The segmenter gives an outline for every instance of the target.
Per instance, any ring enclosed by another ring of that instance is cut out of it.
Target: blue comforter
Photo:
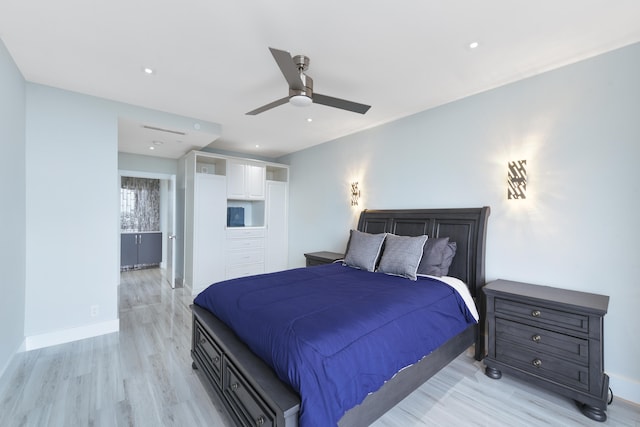
[[[447,285],[435,279],[421,278],[414,282],[404,278],[354,269],[338,263],[229,280],[212,285],[197,296],[194,303],[211,311],[226,324],[261,358],[272,367],[281,380],[291,385],[301,395],[300,427],[334,426],[345,412],[363,401],[368,394],[377,390],[399,370],[418,361],[449,339],[475,322],[459,294]]]

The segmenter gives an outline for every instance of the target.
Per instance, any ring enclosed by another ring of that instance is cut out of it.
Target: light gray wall
[[[28,83],[27,88],[27,277],[25,333],[27,337],[56,332],[117,319],[118,251],[118,231],[117,110],[112,102],[49,87]],[[98,305],[98,316],[91,317],[91,305]]]
[[[173,175],[177,175],[177,159],[172,159],[162,158],[128,153],[118,152],[118,169],[121,170],[154,173]]]
[[[25,210],[25,81],[0,39],[0,196],[0,223],[3,227],[0,243],[0,269],[2,276],[0,280],[0,377],[24,339],[25,287],[25,258],[26,254],[25,243],[26,231]]]
[[[350,226],[355,228],[359,209],[490,206],[486,263],[488,280],[503,278],[610,295],[609,312],[605,319],[605,369],[612,377],[612,387],[615,394],[640,403],[640,342],[634,329],[640,296],[640,261],[638,216],[640,199],[640,43],[601,56],[481,94],[281,158],[291,166],[290,207],[290,267],[304,265],[304,252],[324,250],[344,251]],[[506,200],[507,161],[523,159],[528,160],[529,192],[527,200]],[[361,204],[356,210],[350,206],[349,182],[359,181],[362,192]]]
[[[29,348],[30,337],[46,335],[48,343],[67,338],[73,339],[78,330],[100,332],[100,325],[111,325],[117,321],[117,286],[119,282],[119,196],[117,126],[119,117],[182,129],[191,129],[196,120],[31,83],[27,83],[26,116],[26,158],[27,164],[26,191],[27,242],[26,261],[26,296],[25,333]],[[221,130],[218,124],[197,121],[203,129]],[[92,305],[99,305],[99,315],[91,317]]]

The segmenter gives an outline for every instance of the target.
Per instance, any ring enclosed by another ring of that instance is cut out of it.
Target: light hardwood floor
[[[121,275],[120,298],[120,332],[75,342],[18,354],[0,380],[0,426],[201,426],[232,427],[217,401],[209,396],[191,368],[190,349],[191,316],[188,305],[193,301],[188,289],[171,290],[161,275],[161,270],[127,271]],[[483,375],[483,366],[468,353],[462,355],[376,422],[375,427],[472,426],[640,426],[640,407],[616,398],[609,408],[607,423],[598,423],[583,417],[570,400],[535,388],[506,376],[497,381]]]

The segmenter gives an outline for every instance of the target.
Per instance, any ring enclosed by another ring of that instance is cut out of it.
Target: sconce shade
[[[358,187],[358,182],[352,182],[351,185],[351,206],[357,206],[359,202],[360,195],[360,191]]]
[[[507,191],[508,199],[526,199],[527,176],[526,169],[527,160],[520,160],[518,161],[513,161],[508,163],[508,187]]]

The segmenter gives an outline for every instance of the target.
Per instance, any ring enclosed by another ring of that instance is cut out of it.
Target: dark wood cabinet
[[[306,259],[306,266],[308,267],[316,265],[329,264],[344,258],[344,254],[340,253],[321,251],[322,252],[305,253],[304,255]]]
[[[162,232],[145,232],[141,233],[121,233],[121,267],[129,267],[139,265],[153,265],[162,263]]]
[[[504,372],[571,398],[578,402],[583,414],[596,421],[605,421],[609,382],[609,378],[604,372],[603,347],[603,318],[607,311],[609,297],[601,295],[503,280],[497,280],[485,286],[488,333],[488,355],[484,360],[487,376],[498,380]]]

